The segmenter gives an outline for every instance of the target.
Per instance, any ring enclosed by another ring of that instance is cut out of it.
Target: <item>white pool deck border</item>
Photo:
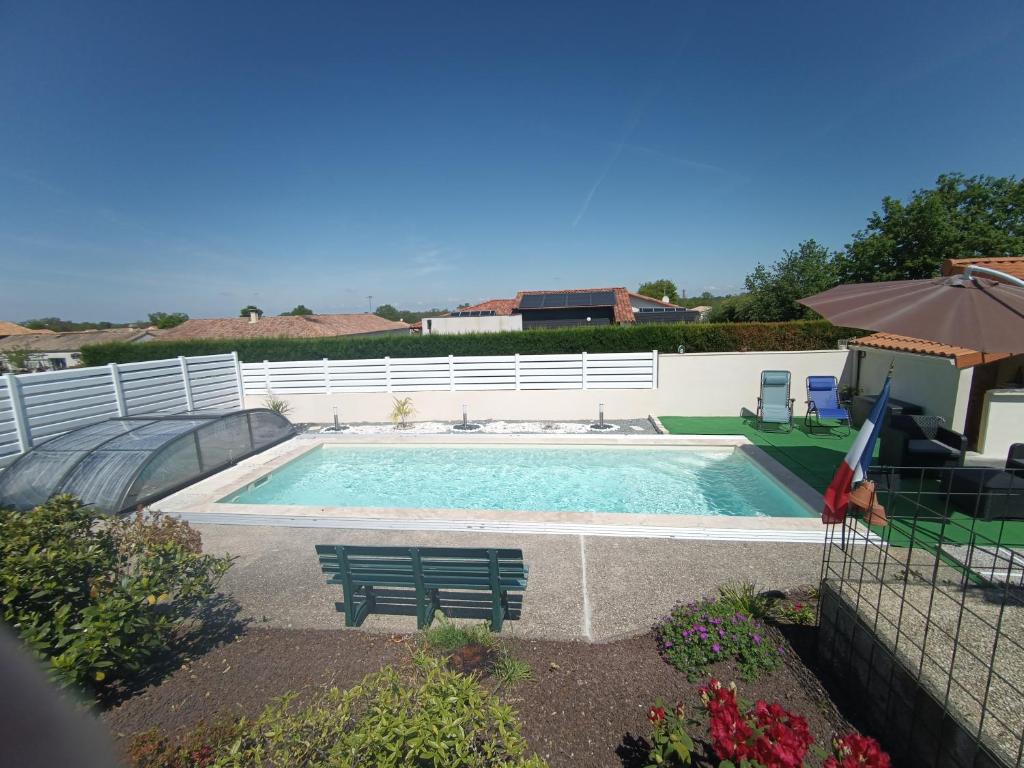
[[[301,434],[156,502],[152,507],[194,523],[413,531],[457,531],[631,537],[700,540],[823,543],[826,531],[818,516],[823,504],[821,495],[781,464],[741,435],[555,435],[533,434],[493,435],[382,435]],[[430,446],[475,445],[495,447],[521,445],[591,447],[731,447],[742,452],[762,468],[808,510],[808,517],[745,517],[575,512],[510,512],[506,510],[485,510],[340,507],[222,503],[224,498],[319,447],[376,445]]]

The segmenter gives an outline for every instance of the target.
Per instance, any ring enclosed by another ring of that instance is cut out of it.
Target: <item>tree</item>
[[[281,313],[281,316],[306,316],[315,314],[314,311],[310,309],[303,304],[299,304],[290,311],[288,312]]]
[[[866,228],[853,235],[853,240],[838,259],[838,276],[841,282],[864,282],[927,278],[938,274],[945,259],[981,256],[1017,255],[1024,253],[1024,181],[1012,177],[970,176],[954,173],[939,176],[935,188],[915,191],[906,203],[888,196],[883,199],[881,212],[876,211],[868,219]]]
[[[768,322],[804,319],[816,316],[812,311],[797,303],[797,299],[834,287],[838,282],[835,258],[826,247],[812,239],[800,243],[797,249],[784,251],[784,257],[769,267],[759,263],[745,279],[745,286],[748,292],[745,301],[737,304],[735,308],[740,320]]]
[[[33,353],[28,347],[17,347],[10,348],[2,353],[11,371],[17,372],[27,369],[31,357]]]
[[[385,319],[394,321],[398,321],[402,315],[393,305],[385,304],[377,307],[374,314]]]
[[[148,315],[149,324],[155,326],[159,329],[166,329],[175,327],[182,324],[189,319],[189,315],[181,312],[171,313],[155,312]]]
[[[251,304],[244,307],[240,310],[240,317],[249,317],[253,311],[256,313],[258,317],[262,317],[263,313],[263,310],[256,306]]]
[[[637,293],[652,298],[660,300],[667,295],[668,301],[673,304],[678,304],[681,300],[676,286],[673,281],[666,279],[660,279],[653,281],[644,283],[639,286]]]

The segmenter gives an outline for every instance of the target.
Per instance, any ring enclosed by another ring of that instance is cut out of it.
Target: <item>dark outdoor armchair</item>
[[[935,416],[903,415],[893,415],[883,425],[880,435],[879,464],[884,466],[918,468],[927,467],[962,467],[967,447],[967,441],[963,435],[945,427],[943,418]]]
[[[951,503],[966,513],[985,520],[1024,519],[1024,443],[1017,443],[1010,446],[1004,470],[980,467],[953,469],[944,480]]]

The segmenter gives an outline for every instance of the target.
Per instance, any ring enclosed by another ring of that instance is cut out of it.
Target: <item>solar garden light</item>
[[[480,429],[482,425],[468,422],[468,405],[464,402],[462,405],[462,420],[460,424],[454,425],[453,429],[459,431],[474,431]]]
[[[602,431],[605,430],[613,429],[615,425],[606,424],[604,418],[604,404],[599,402],[599,417],[598,422],[590,425],[590,429]]]
[[[337,406],[332,406],[333,414],[333,427],[328,427],[326,431],[333,432],[339,432],[348,429],[348,426],[340,423]]]

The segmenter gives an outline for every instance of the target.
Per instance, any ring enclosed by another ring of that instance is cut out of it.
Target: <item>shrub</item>
[[[719,600],[707,599],[697,603],[677,606],[657,629],[660,651],[663,657],[692,680],[706,673],[710,664],[732,658],[737,662],[743,679],[753,680],[778,666],[782,649],[770,636],[762,621],[741,612],[733,610],[729,603]]]
[[[497,642],[497,637],[491,632],[487,623],[471,624],[457,624],[453,622],[438,610],[435,614],[435,624],[423,631],[423,638],[429,649],[443,654],[452,653],[466,646],[473,645],[478,645],[488,648],[493,648]]]
[[[297,707],[293,693],[271,704],[256,720],[239,722],[237,729],[224,729],[220,738],[199,744],[195,739],[175,750],[135,748],[137,753],[162,755],[163,762],[136,763],[147,768],[201,765],[286,767],[371,766],[378,768],[403,768],[407,766],[481,768],[544,768],[545,762],[534,756],[526,756],[527,748],[516,713],[487,691],[474,678],[447,670],[441,661],[419,653],[412,666],[402,669],[390,666],[364,678],[359,684],[344,692],[334,689],[314,695],[306,704]],[[159,742],[159,737],[150,736],[148,743]]]
[[[199,536],[187,523],[153,514],[117,519],[103,517],[74,498],[63,494],[28,512],[0,511],[0,606],[5,620],[35,653],[48,661],[56,681],[95,692],[140,676],[154,658],[168,650],[176,631],[188,620],[196,617],[230,563],[230,559],[202,555]]]
[[[492,667],[491,672],[500,683],[510,687],[532,679],[533,671],[528,662],[516,658],[506,649],[502,649],[498,654],[497,658]]]
[[[718,589],[719,593],[719,600],[728,609],[735,613],[741,613],[758,620],[763,620],[771,618],[776,601],[771,595],[760,591],[753,582],[741,581],[721,585]]]
[[[393,398],[393,408],[390,414],[390,420],[395,424],[396,428],[404,429],[408,426],[407,421],[415,412],[411,396],[400,399],[398,398]]]
[[[150,341],[144,344],[123,342],[85,346],[82,351],[84,365],[99,365],[171,358],[181,355],[201,355],[237,352],[243,362],[337,359],[356,359],[486,355],[636,352],[655,350],[674,353],[681,344],[687,352],[706,352],[835,349],[839,339],[860,335],[859,331],[835,327],[825,321],[798,321],[781,323],[739,323],[651,324],[454,335],[402,335],[319,338],[265,338]]]
[[[263,406],[277,413],[282,416],[286,416],[291,410],[291,404],[287,401],[277,396],[272,392],[264,399]]]

